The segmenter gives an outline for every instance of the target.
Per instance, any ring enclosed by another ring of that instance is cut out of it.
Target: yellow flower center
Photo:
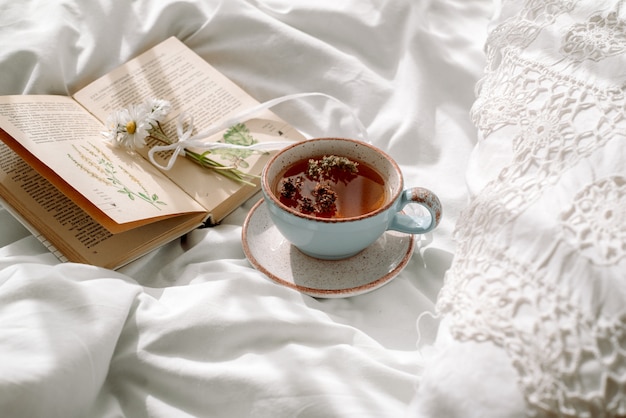
[[[131,135],[135,133],[136,129],[136,124],[135,122],[131,120],[126,125],[126,131]]]

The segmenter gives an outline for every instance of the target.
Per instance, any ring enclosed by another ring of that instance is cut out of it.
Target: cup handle
[[[431,231],[439,224],[442,214],[442,207],[439,198],[431,191],[427,189],[419,187],[405,189],[402,194],[399,205],[398,211],[401,211],[408,203],[415,203],[420,205],[427,209],[430,216],[415,217],[399,212],[391,219],[388,229],[394,230],[411,234],[422,234]]]

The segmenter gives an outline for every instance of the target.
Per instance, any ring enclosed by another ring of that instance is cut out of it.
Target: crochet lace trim
[[[458,340],[491,341],[503,348],[512,360],[531,415],[553,414],[566,417],[597,417],[626,415],[626,220],[626,65],[626,18],[621,1],[589,1],[527,0],[522,5],[504,4],[505,10],[518,9],[491,32],[486,47],[488,61],[485,76],[480,82],[472,116],[484,141],[510,141],[512,160],[481,190],[461,216],[454,234],[459,246],[438,300],[437,310],[450,318],[450,330]]]

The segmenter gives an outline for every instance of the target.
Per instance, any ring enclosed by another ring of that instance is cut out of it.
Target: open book
[[[178,158],[170,171],[161,171],[147,160],[147,147],[135,153],[113,147],[104,140],[105,122],[110,113],[151,98],[170,101],[172,108],[164,123],[165,129],[174,130],[175,119],[183,112],[194,116],[194,132],[200,132],[244,109],[255,106],[259,103],[174,37],[170,38],[76,92],[72,97],[47,95],[0,96],[0,196],[5,206],[62,259],[111,268],[117,268],[205,223],[215,224],[258,191],[258,180],[255,186],[238,183],[197,165],[185,158]],[[304,139],[302,135],[270,111],[264,111],[240,127],[249,143],[280,140],[291,141]],[[241,171],[259,175],[268,158],[267,154],[240,149],[213,150],[211,158],[226,165],[236,164]],[[225,130],[206,140],[228,142],[232,139]],[[163,160],[169,156],[156,154]]]

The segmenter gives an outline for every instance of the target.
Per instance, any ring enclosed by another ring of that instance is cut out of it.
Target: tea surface
[[[277,183],[276,195],[284,205],[295,209],[302,213],[318,217],[331,218],[347,218],[359,216],[373,211],[382,206],[385,201],[385,190],[384,181],[381,175],[367,164],[343,157],[331,156],[320,156],[309,159],[300,160],[287,168]]]

